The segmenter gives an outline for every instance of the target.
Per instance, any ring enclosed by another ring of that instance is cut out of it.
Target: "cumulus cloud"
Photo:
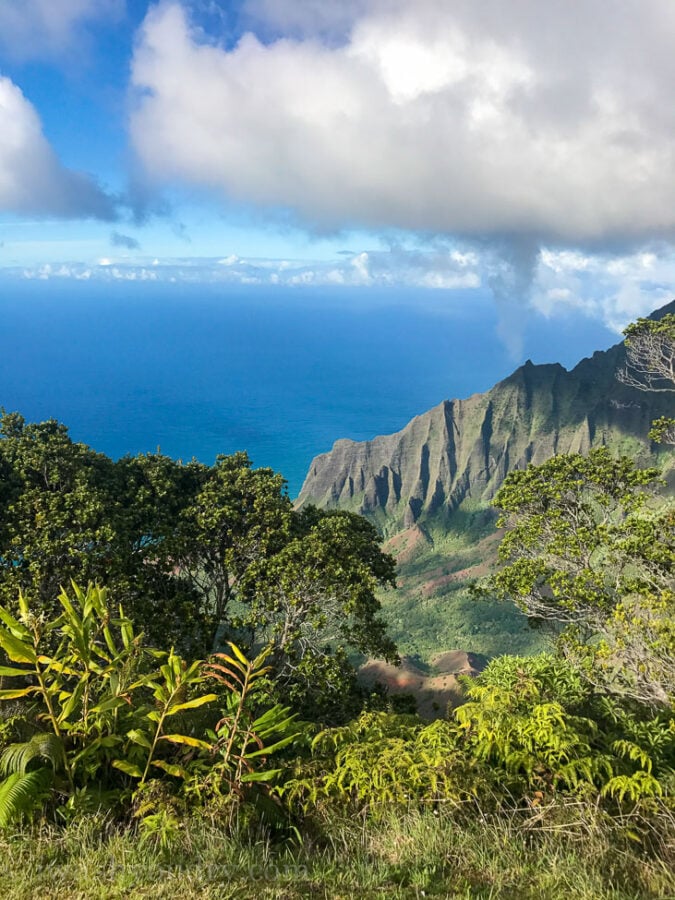
[[[661,0],[594,0],[505,3],[501,0],[415,0],[357,0],[343,4],[321,4],[312,0],[247,0],[248,15],[289,36],[262,40],[250,31],[233,47],[221,47],[192,27],[182,6],[168,1],[150,11],[140,32],[133,63],[133,82],[139,92],[131,121],[132,140],[149,176],[161,182],[186,182],[218,189],[229,200],[291,209],[309,225],[321,228],[388,227],[539,245],[629,246],[658,237],[671,238],[675,229],[675,108],[670,100],[675,76],[675,5]]]
[[[31,59],[45,55],[58,55],[71,46],[80,36],[80,29],[83,24],[94,19],[115,20],[124,10],[124,0],[0,0],[0,52],[19,60]]]
[[[661,252],[641,251],[621,256],[592,255],[576,250],[542,250],[533,280],[532,299],[534,307],[548,317],[564,309],[571,309],[602,321],[610,328],[619,332],[630,322],[648,314],[672,300],[675,281],[675,254],[661,247]]]
[[[77,217],[91,217],[110,220],[115,218],[114,203],[89,176],[69,170],[62,166],[43,134],[40,121],[36,111],[17,86],[8,78],[0,76],[0,210],[21,214],[32,213],[48,214],[66,218]]]

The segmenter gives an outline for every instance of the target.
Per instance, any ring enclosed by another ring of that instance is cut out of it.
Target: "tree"
[[[277,680],[306,699],[308,684],[313,703],[318,703],[320,695],[332,704],[348,687],[351,667],[343,665],[349,649],[394,661],[398,659],[395,645],[387,636],[385,623],[379,618],[380,605],[375,593],[378,588],[395,585],[395,561],[380,550],[378,534],[372,525],[360,516],[342,511],[324,512],[308,508],[295,515],[293,538],[274,556],[261,560],[250,568],[243,589],[247,607],[240,624],[250,632],[252,642],[272,646]]]
[[[47,615],[54,613],[60,589],[72,582],[105,584],[111,594],[139,624],[153,644],[189,655],[206,655],[213,647],[215,638],[249,640],[249,647],[271,644],[280,681],[343,685],[355,674],[346,657],[350,649],[395,657],[395,648],[386,637],[375,589],[394,582],[394,561],[381,551],[379,535],[366,521],[352,514],[328,515],[316,510],[294,513],[282,476],[267,468],[254,469],[246,453],[218,457],[213,467],[192,461],[186,465],[156,453],[113,461],[70,439],[66,427],[55,421],[27,425],[19,414],[3,415],[0,427],[0,571],[0,600],[14,605],[20,590],[33,606]]]
[[[613,458],[606,448],[598,448],[585,457],[575,454],[555,457],[541,465],[510,473],[493,501],[502,513],[497,525],[507,529],[498,552],[504,567],[480,586],[480,592],[512,600],[529,616],[552,625],[563,653],[582,663],[588,677],[608,690],[653,705],[670,705],[675,697],[675,510],[671,502],[660,506],[651,501],[659,484],[657,469],[638,469],[628,457]]]
[[[204,653],[211,649],[214,626],[197,595],[188,585],[171,577],[166,544],[171,517],[185,501],[190,486],[182,483],[185,468],[160,455],[116,462],[71,439],[65,426],[55,420],[27,424],[21,415],[4,414],[0,423],[0,495],[5,494],[0,514],[0,601],[14,606],[20,590],[33,606],[49,616],[57,611],[59,592],[73,581],[104,584],[142,625],[149,640],[161,646],[179,648],[184,653]]]
[[[225,623],[232,600],[238,597],[241,580],[251,565],[272,556],[283,548],[289,539],[292,506],[285,490],[285,482],[282,476],[267,468],[254,469],[246,453],[240,452],[230,456],[219,455],[213,467],[201,467],[194,490],[178,513],[173,532],[167,543],[177,574],[194,588],[210,607],[217,623]]]
[[[0,513],[2,546],[0,550],[0,597],[14,602],[19,590],[43,609],[54,609],[61,585],[76,577],[84,582],[96,580],[106,573],[111,551],[117,540],[116,526],[119,491],[114,465],[108,458],[70,440],[66,427],[54,420],[28,425],[19,414],[4,414],[0,424],[0,468],[3,476],[2,489],[4,502]]]
[[[643,391],[675,392],[675,314],[667,314],[658,320],[643,318],[625,328],[626,366],[618,374],[619,381]],[[651,439],[657,442],[675,444],[675,419],[670,417],[661,417],[652,423]]]

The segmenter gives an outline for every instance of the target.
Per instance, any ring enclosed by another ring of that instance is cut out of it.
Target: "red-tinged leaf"
[[[217,680],[221,683],[225,685],[232,693],[237,693],[237,689],[232,682],[222,677],[218,677]]]
[[[229,668],[218,664],[211,664],[208,669],[208,674],[213,675],[211,676],[217,678],[219,677],[216,672],[224,674],[236,680],[241,686],[244,683],[239,673],[233,671]]]
[[[242,674],[245,674],[247,667],[242,667],[240,663],[235,659],[231,657],[226,654],[216,654],[216,657],[221,659],[230,665],[231,665]]]

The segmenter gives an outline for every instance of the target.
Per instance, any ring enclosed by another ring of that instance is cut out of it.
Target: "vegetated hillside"
[[[498,542],[490,503],[509,471],[540,463],[557,454],[582,452],[604,445],[631,456],[647,466],[658,460],[672,479],[675,456],[670,450],[653,446],[647,436],[651,421],[661,415],[675,416],[675,393],[642,392],[619,382],[615,376],[625,363],[624,344],[597,352],[569,371],[559,364],[534,365],[529,361],[487,392],[461,400],[448,400],[412,420],[402,431],[365,442],[338,440],[330,452],[314,458],[296,504],[353,510],[374,521],[388,540],[387,549],[398,557],[400,575],[398,596],[385,599],[391,631],[402,651],[427,658],[437,650],[455,647],[478,653],[523,652],[540,644],[541,637],[532,633],[515,609],[468,600],[466,582],[484,573],[494,560]],[[675,312],[675,301],[656,313]]]

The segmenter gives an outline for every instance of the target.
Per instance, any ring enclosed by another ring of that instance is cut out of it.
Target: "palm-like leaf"
[[[23,775],[27,773],[27,769],[31,762],[37,759],[50,763],[54,771],[62,767],[64,758],[64,748],[58,737],[52,733],[44,733],[40,732],[33,735],[29,741],[21,743],[15,743],[7,747],[0,758],[0,772],[5,775],[19,774]]]
[[[52,779],[52,773],[47,769],[25,773],[16,772],[8,776],[4,781],[0,782],[0,828],[4,828],[11,824],[32,813],[42,804]]]

